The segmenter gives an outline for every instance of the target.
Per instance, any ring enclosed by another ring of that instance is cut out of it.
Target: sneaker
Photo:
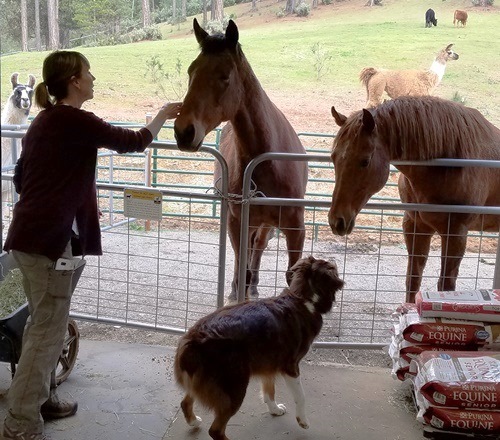
[[[58,419],[68,417],[73,415],[77,412],[78,406],[77,402],[75,401],[61,399],[56,395],[52,395],[41,407],[40,412],[44,420]]]
[[[3,439],[8,440],[52,440],[48,436],[42,433],[30,433],[26,432],[14,431],[10,429],[4,425],[3,432]]]

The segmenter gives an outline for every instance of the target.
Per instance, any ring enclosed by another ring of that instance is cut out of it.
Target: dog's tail
[[[367,87],[370,80],[374,75],[378,73],[378,69],[371,67],[367,67],[361,70],[360,74],[359,79],[362,84],[366,87]]]
[[[199,344],[198,342],[186,340],[181,340],[176,353],[174,364],[174,376],[178,384],[186,390],[191,389],[191,382],[194,375],[202,366],[203,361],[200,355],[200,350],[196,348]]]

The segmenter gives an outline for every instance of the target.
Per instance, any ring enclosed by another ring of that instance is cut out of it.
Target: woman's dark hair
[[[35,89],[35,103],[40,107],[46,109],[51,107],[56,103],[66,97],[68,93],[68,84],[72,77],[80,77],[83,66],[90,67],[88,59],[81,53],[74,51],[54,51],[45,58],[42,73],[43,81],[39,83]]]

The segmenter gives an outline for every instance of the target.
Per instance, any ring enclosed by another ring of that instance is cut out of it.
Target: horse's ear
[[[193,27],[196,38],[198,43],[201,45],[202,43],[209,35],[204,29],[202,29],[198,22],[196,18],[194,18],[193,21]]]
[[[331,109],[331,113],[335,121],[338,126],[342,126],[345,122],[347,119],[347,117],[337,112],[334,106],[332,106]]]
[[[29,84],[28,82],[29,87],[33,88],[35,84],[36,80],[35,76],[31,74],[29,74]]]
[[[18,73],[16,72],[14,73],[13,73],[11,77],[11,81],[13,88],[17,87],[18,83]]]
[[[454,44],[455,43],[450,43],[446,48],[445,50],[447,51],[451,49],[451,48]]]
[[[233,20],[229,20],[228,25],[226,29],[225,35],[227,46],[232,49],[236,48],[239,38],[239,32],[237,27],[234,21]]]
[[[366,109],[363,109],[363,130],[368,134],[369,134],[374,130],[375,126],[375,121],[371,112]]]

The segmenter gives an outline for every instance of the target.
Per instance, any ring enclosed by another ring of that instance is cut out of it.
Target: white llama
[[[10,95],[2,112],[1,125],[22,125],[27,123],[28,118],[32,103],[33,90],[36,80],[34,75],[30,74],[28,84],[25,85],[18,83],[18,73],[13,73],[11,77],[11,81],[13,88],[12,94]],[[20,152],[19,142],[17,142],[18,147],[14,157],[12,139],[2,137],[1,147],[2,159],[2,174],[10,169],[16,162],[19,156]],[[2,180],[2,202],[5,202],[11,187],[8,182]]]
[[[382,102],[382,96],[385,91],[390,98],[395,98],[401,96],[414,96],[431,95],[442,79],[446,68],[447,61],[452,60],[457,60],[460,56],[451,49],[454,44],[450,44],[439,52],[429,70],[396,70],[378,69],[371,67],[364,68],[360,74],[360,80],[367,90],[367,108],[374,107]]]

